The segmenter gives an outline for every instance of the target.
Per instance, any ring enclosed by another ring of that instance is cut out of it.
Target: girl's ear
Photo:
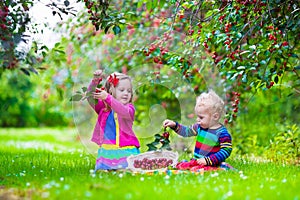
[[[113,86],[112,85],[109,89],[108,93],[112,95],[113,96],[114,96],[114,92],[115,90]]]

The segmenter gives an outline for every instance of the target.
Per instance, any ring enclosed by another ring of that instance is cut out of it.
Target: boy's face
[[[210,128],[213,120],[212,119],[212,115],[208,107],[203,105],[199,106],[198,106],[196,110],[197,120],[197,122],[201,127],[207,129],[205,128]]]
[[[130,102],[132,95],[132,88],[130,80],[126,79],[121,79],[123,80],[119,80],[119,82],[116,88],[115,89],[115,96],[116,100],[120,101],[124,105]]]

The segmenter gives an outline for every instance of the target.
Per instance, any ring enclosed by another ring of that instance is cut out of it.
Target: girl
[[[95,92],[93,92],[93,99],[89,99],[89,103],[98,115],[98,117],[91,140],[99,145],[98,154],[96,162],[95,171],[100,170],[113,170],[126,168],[128,165],[126,160],[129,155],[135,155],[140,153],[139,149],[140,145],[139,142],[132,129],[134,119],[135,109],[132,103],[132,98],[133,94],[132,87],[131,78],[125,74],[117,73],[113,73],[106,80],[105,88],[96,88]],[[96,87],[101,80],[102,70],[98,70],[94,72],[94,76],[89,87],[89,90]]]

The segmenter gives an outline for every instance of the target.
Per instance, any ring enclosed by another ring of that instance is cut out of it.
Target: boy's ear
[[[215,113],[214,112],[213,117],[215,120],[219,120],[220,117],[219,113]]]

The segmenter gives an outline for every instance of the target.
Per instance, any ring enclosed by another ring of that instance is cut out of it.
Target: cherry
[[[192,35],[194,32],[193,28],[192,30],[191,28],[188,32],[189,35]]]
[[[98,93],[102,91],[103,90],[105,90],[105,87],[102,86],[101,88],[96,88],[96,93]]]
[[[289,45],[287,41],[284,41],[282,44],[282,46],[288,46]]]
[[[157,57],[154,57],[153,60],[156,64],[157,63],[161,60]]]
[[[164,132],[163,135],[164,138],[167,139],[169,138],[169,132]]]
[[[227,124],[228,124],[229,120],[228,122],[228,119],[224,119],[224,123]]]

